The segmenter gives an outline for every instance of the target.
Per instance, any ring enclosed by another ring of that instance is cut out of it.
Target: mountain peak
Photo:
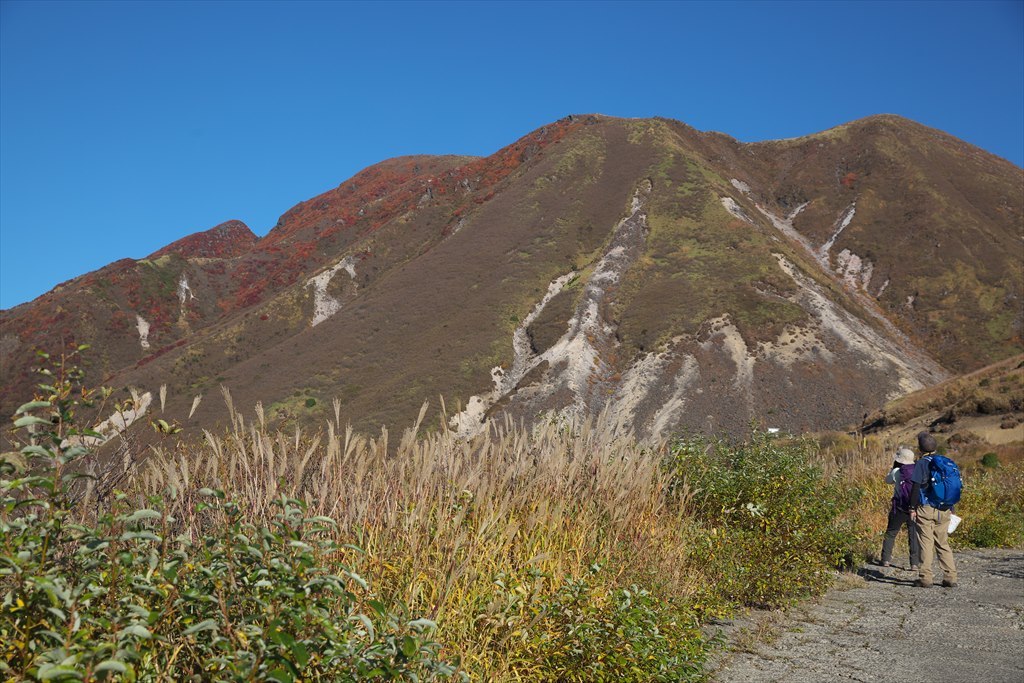
[[[151,254],[147,258],[154,259],[171,254],[176,254],[185,258],[234,258],[247,252],[256,242],[258,238],[243,221],[232,219],[207,230],[191,234],[174,242]]]
[[[44,299],[3,314],[0,344],[0,410],[16,408],[7,397],[31,391],[33,350],[52,344],[54,331],[97,349],[97,365],[113,386],[155,387],[165,383],[186,412],[191,396],[229,385],[238,404],[265,403],[271,419],[313,418],[336,397],[358,430],[413,420],[425,397],[443,395],[467,406],[447,423],[466,435],[503,419],[528,421],[547,414],[574,420],[609,410],[638,434],[660,438],[679,430],[742,434],[756,418],[791,431],[841,428],[898,395],[1016,353],[1021,333],[1019,248],[1022,171],[947,135],[893,114],[870,117],[788,141],[745,143],[663,118],[616,118],[589,114],[568,116],[525,135],[486,157],[410,156],[385,160],[289,210],[262,240],[236,220],[177,241],[142,261],[123,261],[67,284]],[[214,425],[229,418],[209,401],[200,419]]]

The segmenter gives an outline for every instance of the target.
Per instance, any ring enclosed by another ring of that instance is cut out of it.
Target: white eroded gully
[[[829,252],[837,239],[843,231],[852,221],[856,212],[856,200],[840,217],[835,224],[833,234],[819,250],[819,259],[822,264],[829,268]]]
[[[150,349],[150,343],[148,338],[150,329],[150,323],[141,317],[143,316],[136,314],[137,329],[139,336],[141,349],[146,350]]]
[[[541,387],[534,393],[550,397],[561,389],[567,389],[574,400],[559,412],[569,418],[585,413],[593,379],[608,368],[602,359],[600,349],[614,346],[614,327],[604,319],[604,309],[609,300],[608,288],[620,281],[625,272],[638,256],[647,234],[647,217],[643,210],[651,185],[646,182],[633,195],[629,215],[621,220],[614,229],[608,248],[584,286],[581,299],[568,323],[566,333],[550,348],[538,355],[532,354],[525,331],[550,300],[576,273],[563,275],[550,284],[546,295],[513,334],[514,361],[508,372],[496,367],[492,372],[496,389],[486,394],[471,397],[465,410],[451,419],[450,424],[461,437],[473,436],[484,428],[486,411],[499,400],[515,393],[517,384],[533,369],[546,361],[551,368],[563,368],[551,382]]]
[[[802,274],[793,263],[780,254],[774,254],[780,266],[801,289],[791,300],[816,317],[820,326],[840,339],[846,346],[860,355],[866,363],[880,370],[897,373],[899,390],[890,394],[891,399],[925,387],[918,377],[925,373],[942,378],[944,372],[938,365],[926,360],[911,359],[905,351],[863,322],[842,309],[828,298],[813,281]]]
[[[137,393],[136,389],[132,389],[133,398],[131,403],[113,413],[107,419],[92,427],[92,431],[100,436],[79,436],[73,437],[65,443],[79,443],[86,446],[93,447],[103,444],[114,436],[121,433],[146,414],[153,400],[152,392]]]
[[[178,298],[183,308],[187,301],[196,298],[189,285],[187,277],[183,272],[177,286]]]
[[[349,256],[343,259],[330,268],[309,279],[306,284],[306,288],[312,288],[314,295],[314,311],[310,325],[315,326],[327,320],[341,309],[343,304],[329,295],[327,291],[328,284],[340,270],[345,270],[354,281],[356,277],[355,264],[353,257]]]

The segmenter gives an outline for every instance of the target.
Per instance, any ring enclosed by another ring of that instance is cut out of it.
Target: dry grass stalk
[[[232,415],[230,432],[217,436],[207,431],[202,444],[154,453],[134,479],[139,493],[151,494],[173,487],[172,514],[195,534],[206,524],[192,513],[200,488],[222,489],[249,506],[244,513],[257,521],[275,514],[274,500],[283,495],[304,501],[311,515],[327,515],[338,521],[340,540],[357,545],[366,553],[345,558],[383,594],[444,622],[447,635],[478,668],[497,674],[505,665],[486,648],[499,631],[484,629],[505,606],[493,601],[495,576],[511,575],[534,582],[527,590],[543,591],[562,577],[583,575],[594,561],[607,561],[631,581],[642,577],[668,596],[679,597],[691,591],[702,580],[686,562],[686,509],[668,498],[668,480],[660,465],[663,453],[614,430],[609,420],[590,421],[572,427],[551,423],[528,430],[508,423],[471,441],[461,441],[445,429],[418,436],[427,411],[425,404],[414,426],[403,433],[394,452],[389,453],[390,434],[384,429],[376,439],[360,435],[340,421],[340,405],[335,405],[334,417],[316,434],[269,432],[260,405],[251,424],[234,411],[229,391],[222,390]]]

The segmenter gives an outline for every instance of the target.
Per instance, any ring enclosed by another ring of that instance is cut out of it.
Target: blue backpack
[[[924,503],[940,510],[947,510],[954,506],[960,500],[962,489],[962,482],[959,469],[955,462],[945,456],[934,454],[926,457],[928,463],[930,482],[922,488],[922,496]]]

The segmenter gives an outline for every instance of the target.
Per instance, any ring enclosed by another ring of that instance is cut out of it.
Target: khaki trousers
[[[957,570],[953,554],[948,542],[948,529],[951,511],[942,511],[927,505],[922,505],[917,510],[917,529],[920,546],[921,558],[921,563],[919,571],[919,579],[926,583],[933,583],[933,562],[937,553],[940,566],[943,572],[943,580],[951,582],[957,582]]]

